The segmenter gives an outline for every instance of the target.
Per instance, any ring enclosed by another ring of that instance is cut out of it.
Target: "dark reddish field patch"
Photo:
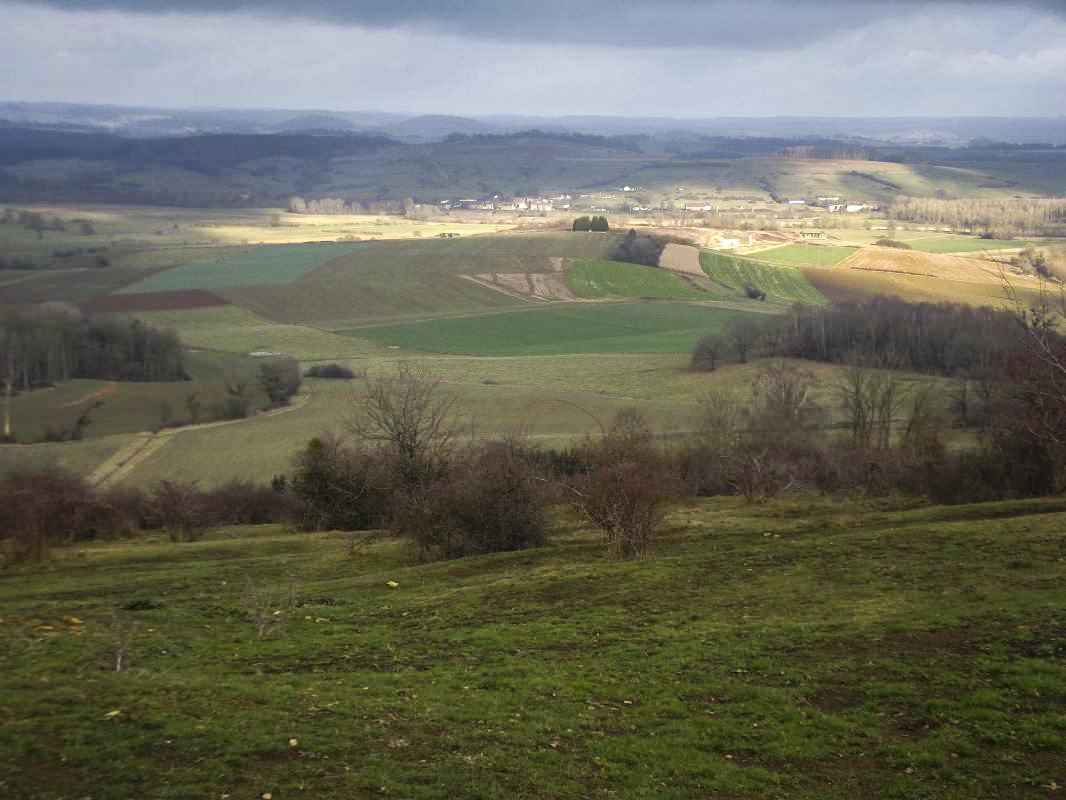
[[[87,314],[136,312],[141,311],[161,311],[203,308],[230,305],[229,301],[208,291],[199,289],[190,289],[158,292],[111,295],[98,295],[87,298],[79,304],[82,311]]]

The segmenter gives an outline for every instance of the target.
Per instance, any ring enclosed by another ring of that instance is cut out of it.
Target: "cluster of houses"
[[[537,211],[570,210],[571,194],[560,194],[551,196],[524,196],[505,199],[496,194],[492,198],[464,199],[452,199],[440,201],[440,210],[526,211]]]

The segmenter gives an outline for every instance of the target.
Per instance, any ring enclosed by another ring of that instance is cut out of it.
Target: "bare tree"
[[[846,366],[835,386],[836,398],[843,408],[846,427],[852,445],[857,447],[887,449],[891,440],[891,424],[905,403],[905,389],[903,381],[897,376],[859,366]]]
[[[423,486],[437,477],[455,444],[459,433],[457,401],[454,397],[447,397],[439,390],[439,381],[431,378],[422,370],[406,362],[400,362],[396,376],[367,382],[365,395],[353,401],[350,413],[344,421],[346,432],[361,442],[379,445],[393,460],[397,479],[404,487]]]
[[[748,353],[757,341],[760,335],[760,325],[745,315],[734,319],[727,327],[726,334],[741,363],[746,363]]]

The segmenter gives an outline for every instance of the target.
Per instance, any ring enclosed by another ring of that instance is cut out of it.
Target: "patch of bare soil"
[[[126,294],[98,295],[87,298],[79,304],[82,311],[87,314],[106,313],[117,313],[143,311],[160,311],[214,307],[230,305],[229,301],[210,292],[200,289]]]
[[[702,277],[706,277],[699,260],[699,248],[691,245],[685,245],[670,243],[665,246],[660,256],[659,263],[660,268]]]
[[[552,273],[485,273],[461,276],[481,285],[514,297],[526,300],[543,302],[560,300],[571,301],[578,299],[565,283],[562,271]]]

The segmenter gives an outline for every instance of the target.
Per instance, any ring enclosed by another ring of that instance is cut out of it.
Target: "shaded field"
[[[742,311],[688,304],[654,303],[547,308],[343,330],[346,335],[377,341],[390,346],[434,352],[492,356],[547,355],[570,353],[636,353],[649,352],[678,353],[689,352],[699,336],[722,328]]]
[[[50,563],[6,570],[0,583],[0,679],[6,721],[0,741],[0,780],[10,797],[181,797],[451,798],[458,797],[794,798],[798,800],[853,800],[858,797],[1040,798],[1060,784],[1066,752],[1066,612],[1062,596],[1064,540],[1062,500],[893,511],[866,504],[785,499],[747,508],[733,499],[714,499],[676,510],[651,560],[610,562],[593,533],[567,517],[558,520],[549,547],[420,566],[397,540],[377,540],[353,555],[343,534],[292,534],[277,526],[221,529],[199,544],[170,545],[160,533],[74,547]],[[294,585],[296,605],[283,628],[270,637],[256,638],[244,594],[250,582],[260,587]],[[130,668],[117,674],[102,668],[115,649],[114,613],[125,628]]]
[[[112,293],[140,280],[149,278],[162,267],[131,269],[106,268],[58,269],[27,272],[17,271],[0,271],[0,289],[4,303],[39,303],[56,300],[76,303],[90,297]]]
[[[813,304],[825,304],[827,300],[798,268],[785,266],[773,266],[746,259],[706,250],[700,253],[701,265],[709,277],[716,282],[741,292],[751,287],[767,292],[770,300],[787,303],[798,302]]]
[[[170,268],[123,288],[121,293],[135,293],[198,289],[217,289],[242,286],[287,284],[329,260],[349,253],[355,245],[348,244],[318,243],[290,245],[264,245],[241,250],[233,254],[224,255],[217,261],[198,261]]]
[[[484,311],[526,305],[528,301],[465,280],[460,276],[490,273],[554,273],[553,259],[602,259],[617,240],[617,234],[559,233],[526,233],[477,236],[450,240],[360,242],[345,257],[333,259],[290,285],[231,288],[219,292],[232,301],[268,319],[284,322],[308,322],[327,327],[341,328],[368,321],[388,321]]]
[[[18,395],[12,401],[12,426],[19,442],[32,442],[41,439],[48,428],[69,432],[78,417],[97,401],[104,403],[90,414],[91,422],[83,434],[88,438],[147,430],[188,419],[186,400],[192,394],[198,394],[204,406],[204,415],[208,415],[210,405],[224,397],[224,380],[245,380],[252,389],[252,409],[267,406],[267,398],[258,389],[255,380],[256,365],[246,358],[215,352],[186,353],[186,368],[191,377],[190,381],[127,382],[75,379],[49,389],[40,389]]]
[[[755,260],[779,266],[811,266],[830,267],[835,265],[855,252],[854,248],[816,245],[808,244],[793,244],[760,251],[748,257]]]
[[[691,288],[678,275],[656,268],[635,264],[612,261],[577,261],[566,273],[566,284],[579,297],[590,299],[625,298],[636,299],[685,300],[700,300],[715,299],[713,295]]]

